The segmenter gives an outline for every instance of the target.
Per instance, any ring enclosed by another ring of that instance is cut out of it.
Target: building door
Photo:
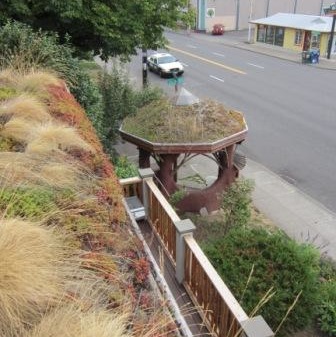
[[[304,51],[308,51],[310,49],[311,39],[311,31],[305,31],[304,37],[303,50]]]

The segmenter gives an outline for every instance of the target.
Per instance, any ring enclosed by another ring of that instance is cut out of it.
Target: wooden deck
[[[189,328],[193,335],[201,337],[206,336],[215,336],[210,333],[202,321],[202,319],[186,291],[183,285],[180,285],[175,278],[175,267],[162,247],[159,241],[153,232],[150,225],[145,220],[137,221],[143,236],[153,255],[170,289]]]

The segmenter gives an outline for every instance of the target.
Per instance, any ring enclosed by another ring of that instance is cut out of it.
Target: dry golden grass
[[[40,101],[35,97],[27,94],[23,94],[17,97],[3,102],[0,106],[0,115],[6,115],[20,117],[31,120],[42,122],[50,121],[51,117],[47,111],[45,104]]]
[[[42,154],[46,154],[50,153],[54,151],[64,151],[72,149],[80,149],[88,151],[93,151],[93,148],[80,137],[77,132],[74,128],[48,123],[50,124],[41,125],[35,128],[34,132],[31,139],[28,143],[26,149],[26,153]]]
[[[18,186],[32,184],[42,184],[62,188],[74,187],[79,188],[79,186],[83,189],[93,184],[95,177],[89,174],[86,169],[78,165],[72,163],[68,163],[63,160],[52,155],[52,158],[32,155],[26,153],[12,152],[1,152],[0,161],[0,180],[2,186]]]
[[[20,336],[25,324],[33,324],[38,320],[40,316],[55,299],[59,297],[63,280],[60,270],[58,267],[64,256],[61,246],[52,232],[35,224],[18,220],[3,220],[0,220],[0,335],[5,337]]]
[[[126,332],[127,319],[127,315],[123,314],[118,314],[101,310],[94,310],[84,311],[73,305],[69,305],[58,308],[47,315],[41,320],[40,324],[35,327],[32,331],[28,333],[25,337],[97,337],[127,337],[132,336]]]
[[[15,86],[17,78],[17,74],[16,74],[11,70],[7,68],[0,71],[0,85],[3,86],[7,86],[11,87]]]
[[[19,77],[17,81],[17,88],[19,91],[34,94],[40,97],[45,98],[47,94],[47,87],[51,85],[60,86],[63,82],[57,76],[57,75],[50,72],[39,70],[30,69],[25,75]]]
[[[0,135],[6,138],[11,138],[16,140],[22,142],[26,143],[30,138],[34,128],[36,125],[30,121],[24,118],[20,117],[14,117],[16,118],[11,118],[4,126],[0,131]]]
[[[80,179],[80,171],[76,168],[74,166],[63,163],[58,163],[54,162],[42,166],[39,174],[40,178],[49,184],[49,185],[61,188],[70,187],[81,186],[82,188],[86,185],[83,182],[84,179]]]
[[[32,158],[23,153],[7,152],[1,152],[0,161],[0,177],[1,185],[6,185],[19,184],[24,181],[30,178],[31,172],[31,168],[34,162]]]

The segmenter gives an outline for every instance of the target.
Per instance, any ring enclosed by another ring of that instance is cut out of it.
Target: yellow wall
[[[303,32],[301,45],[295,45],[295,34],[296,30],[292,28],[285,28],[284,44],[283,45],[284,48],[289,49],[296,51],[302,51],[303,45],[304,34]]]
[[[328,41],[329,33],[321,33],[320,42],[320,55],[323,56],[327,55],[328,49]]]

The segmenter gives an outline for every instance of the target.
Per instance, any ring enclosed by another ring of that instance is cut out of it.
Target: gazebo
[[[202,208],[209,212],[220,209],[220,196],[227,187],[239,176],[239,166],[234,159],[237,158],[236,149],[237,145],[244,141],[248,130],[244,117],[240,112],[228,109],[221,104],[213,101],[204,101],[188,106],[178,106],[171,104],[167,99],[159,103],[153,103],[140,110],[137,115],[126,118],[119,131],[122,138],[138,147],[139,155],[139,168],[150,168],[150,157],[154,158],[159,168],[156,175],[160,182],[162,192],[168,198],[180,188],[177,182],[178,168],[189,159],[197,155],[213,156],[218,166],[217,178],[210,186],[203,189],[188,189],[176,206],[180,211],[199,212]],[[182,155],[183,159],[179,161]]]

